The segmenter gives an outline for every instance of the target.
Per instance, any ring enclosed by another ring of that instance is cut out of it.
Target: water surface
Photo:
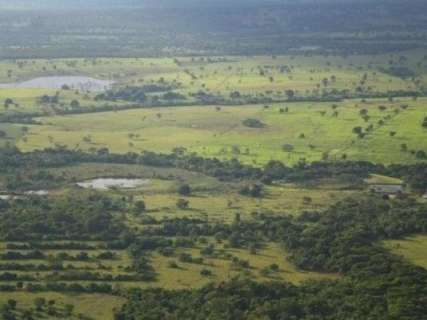
[[[28,88],[51,89],[60,89],[64,87],[64,86],[68,86],[70,89],[84,91],[102,91],[110,89],[114,81],[96,79],[94,78],[82,76],[50,76],[48,77],[40,77],[32,79],[27,81],[12,83],[6,83],[0,84],[0,88]]]
[[[146,185],[150,183],[150,181],[145,179],[118,178],[99,178],[91,180],[77,183],[77,185],[83,188],[90,189],[107,190],[111,188],[135,188],[141,186]]]

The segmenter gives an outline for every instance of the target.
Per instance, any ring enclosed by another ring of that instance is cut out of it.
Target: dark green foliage
[[[185,199],[178,199],[176,203],[177,208],[182,209],[187,209],[189,206],[189,201]]]
[[[58,95],[48,96],[50,95],[43,95],[43,96],[39,98],[39,102],[43,104],[55,104],[59,103],[59,99]]]
[[[178,193],[183,196],[189,196],[191,193],[191,187],[187,184],[183,184],[178,187]]]
[[[261,197],[262,195],[263,189],[262,185],[258,184],[251,184],[253,185],[248,185],[242,188],[239,192],[241,194],[246,196],[255,197],[253,198]]]
[[[143,214],[146,210],[146,205],[144,201],[140,200],[136,202],[135,203],[133,206],[133,213],[137,215],[139,215]]]
[[[56,181],[42,170],[30,180],[22,179],[19,174],[19,169],[26,166],[40,169],[87,162],[103,163],[140,164],[158,167],[175,167],[206,174],[225,181],[236,180],[258,180],[270,183],[274,180],[284,180],[299,183],[325,178],[336,178],[350,182],[354,185],[362,185],[363,179],[374,173],[400,177],[408,181],[412,187],[418,188],[426,182],[424,178],[427,173],[427,164],[405,165],[392,165],[388,167],[365,161],[321,161],[309,163],[301,162],[293,167],[288,167],[279,161],[271,161],[262,169],[245,165],[236,160],[222,161],[216,158],[204,158],[193,154],[189,155],[182,155],[174,153],[169,155],[150,152],[146,152],[142,154],[130,153],[122,155],[105,152],[99,152],[95,154],[59,149],[50,149],[28,153],[22,153],[14,149],[2,149],[0,153],[0,171],[9,174],[15,172],[19,179],[10,179],[10,189],[15,190],[37,186],[41,183],[49,185],[60,183],[60,179]],[[418,155],[422,161],[424,153],[420,151]]]
[[[111,212],[120,208],[120,204],[118,204],[106,197],[96,193],[92,193],[85,196],[74,196],[72,195],[61,198],[53,198],[49,199],[36,197],[23,200],[17,200],[8,202],[8,206],[0,210],[1,217],[0,222],[0,233],[3,239],[20,241],[18,240],[65,239],[113,239],[117,237],[124,231],[124,227],[123,223],[116,219]]]
[[[261,128],[265,127],[265,124],[260,121],[261,120],[249,118],[247,119],[246,119],[242,122],[244,126],[251,128]]]
[[[388,68],[382,68],[381,71],[390,75],[404,79],[410,78],[415,76],[417,74],[409,68],[405,66],[392,66]]]
[[[121,100],[140,103],[145,102],[146,98],[146,92],[143,88],[137,87],[126,87],[120,89],[114,90],[110,90],[97,96],[96,95],[96,100],[110,100],[112,101]]]
[[[427,231],[427,207],[408,200],[387,201],[376,197],[366,197],[361,199],[348,199],[333,206],[324,213],[317,215],[305,215],[297,219],[282,217],[264,217],[256,224],[234,224],[223,231],[225,234],[229,232],[237,238],[242,238],[246,232],[263,233],[269,238],[282,240],[292,254],[293,261],[305,269],[339,272],[345,275],[343,279],[336,281],[309,282],[297,287],[289,284],[279,283],[261,284],[249,281],[240,281],[236,280],[218,285],[210,285],[198,290],[169,291],[160,289],[138,290],[132,292],[126,305],[116,315],[116,319],[274,319],[338,320],[359,319],[387,319],[424,320],[427,313],[427,271],[409,264],[378,246],[378,240],[401,237],[413,233],[422,233]],[[235,258],[232,264],[238,268],[247,268],[246,262]],[[271,265],[266,272],[271,273],[277,272],[277,265]],[[188,255],[180,257],[182,261],[189,262],[194,258]]]
[[[169,101],[180,100],[186,100],[186,97],[184,95],[174,92],[168,92],[162,95],[162,99]]]

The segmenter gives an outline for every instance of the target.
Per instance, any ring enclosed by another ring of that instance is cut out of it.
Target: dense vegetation
[[[82,198],[72,196],[53,200],[35,197],[26,201],[16,200],[11,202],[0,200],[1,212],[1,221],[0,230],[3,240],[30,240],[53,239],[57,238],[64,239],[116,239],[124,229],[122,223],[111,215],[111,211],[118,210],[122,207],[120,203],[115,203],[108,198],[97,194],[92,194]]]
[[[218,285],[211,285],[196,291],[169,291],[163,290],[133,291],[129,296],[130,300],[116,316],[116,319],[174,319],[179,318],[204,319],[276,319],[280,318],[313,319],[423,319],[426,313],[427,283],[427,270],[410,265],[376,245],[380,239],[399,237],[408,234],[427,231],[427,221],[426,208],[404,200],[390,202],[373,197],[360,200],[349,199],[334,206],[320,215],[312,214],[302,217],[296,221],[261,217],[257,225],[243,226],[233,225],[232,237],[247,238],[249,229],[252,233],[252,242],[257,229],[269,237],[281,239],[286,247],[291,250],[293,260],[303,268],[339,272],[347,277],[337,282],[311,282],[298,287],[287,284],[259,284],[249,281],[238,280]]]
[[[19,169],[29,167],[40,169],[52,167],[60,167],[65,165],[89,162],[104,163],[140,164],[157,167],[175,167],[203,173],[224,180],[257,180],[269,184],[276,180],[281,180],[300,183],[327,178],[336,178],[342,181],[351,181],[353,186],[361,185],[364,179],[373,173],[395,176],[403,179],[417,191],[423,191],[426,185],[427,164],[408,165],[392,165],[388,167],[368,162],[342,161],[331,162],[325,161],[309,163],[301,162],[293,167],[289,167],[278,161],[271,161],[262,168],[258,168],[241,164],[238,160],[224,161],[215,158],[211,159],[191,154],[185,155],[178,152],[169,155],[150,152],[145,152],[141,155],[130,153],[122,155],[109,153],[108,149],[100,149],[94,154],[63,149],[50,149],[38,152],[28,153],[22,153],[15,149],[2,149],[3,151],[0,155],[0,170],[9,174],[15,172],[16,176],[21,176]],[[11,190],[23,188],[25,183],[29,184],[27,188],[38,181],[45,183],[54,182],[53,177],[40,170],[39,173],[31,176],[26,180],[11,178],[9,186]]]

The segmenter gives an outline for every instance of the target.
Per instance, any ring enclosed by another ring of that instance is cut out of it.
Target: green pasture
[[[340,200],[357,192],[353,191],[335,190],[330,190],[319,188],[314,188],[310,189],[291,185],[275,186],[266,188],[265,195],[261,198],[253,198],[240,195],[237,189],[225,186],[222,192],[215,191],[199,192],[195,192],[189,197],[184,197],[189,203],[189,209],[178,209],[176,206],[177,200],[183,197],[176,193],[144,193],[135,199],[141,199],[145,201],[147,208],[147,214],[157,219],[168,218],[189,217],[207,219],[218,222],[231,223],[234,219],[237,213],[241,215],[242,219],[251,219],[251,215],[257,213],[268,213],[278,215],[296,215],[305,210],[313,210],[326,208],[330,204]]]
[[[243,187],[244,183],[221,182],[214,178],[180,169],[168,168],[155,168],[147,166],[133,165],[101,164],[81,164],[81,165],[50,169],[49,172],[55,177],[62,177],[64,181],[63,187],[52,191],[52,195],[68,192],[85,192],[85,190],[75,187],[75,183],[101,177],[120,177],[149,179],[148,183],[140,187],[128,189],[113,188],[106,192],[119,197],[133,196],[133,201],[142,200],[146,203],[147,211],[144,215],[150,216],[157,219],[169,218],[188,217],[207,219],[213,221],[229,223],[233,221],[235,214],[239,213],[243,219],[251,219],[251,215],[258,212],[271,213],[282,215],[295,215],[304,210],[311,210],[322,209],[335,202],[362,191],[347,190],[341,185],[337,185],[329,181],[312,187],[287,184],[277,184],[265,187],[262,198],[253,198],[241,195],[238,191]],[[179,209],[176,205],[177,201],[183,197],[178,192],[178,187],[184,183],[190,185],[192,192],[190,196],[184,198],[189,201],[189,209]],[[132,226],[139,226],[141,222],[139,218],[129,214],[128,218]]]
[[[366,183],[371,184],[382,184],[386,185],[391,184],[403,184],[403,182],[401,179],[387,176],[376,174],[371,174],[368,179],[365,180]]]
[[[79,165],[48,169],[50,173],[56,178],[61,178],[64,180],[63,187],[68,189],[75,190],[75,183],[82,182],[98,178],[136,178],[147,179],[148,183],[138,188],[126,189],[115,188],[113,191],[118,194],[132,194],[137,195],[142,193],[145,194],[170,193],[176,192],[180,184],[186,183],[191,185],[192,189],[198,191],[215,190],[219,190],[224,186],[217,179],[201,174],[181,169],[173,168],[161,168],[142,165],[130,165],[99,163],[85,163]]]
[[[38,76],[61,75],[83,75],[112,80],[121,85],[142,85],[162,81],[178,84],[179,90],[184,93],[205,90],[212,93],[227,94],[234,91],[239,91],[246,94],[261,94],[279,92],[282,96],[285,89],[292,89],[303,95],[310,94],[313,90],[334,89],[347,89],[352,93],[363,79],[363,86],[373,92],[384,92],[388,90],[411,90],[426,84],[424,63],[424,56],[422,51],[413,50],[397,54],[365,56],[361,55],[339,56],[303,56],[299,55],[273,56],[253,56],[249,57],[239,56],[228,57],[192,58],[185,57],[152,59],[146,58],[126,58],[68,59],[4,61],[0,63],[0,81],[4,83],[27,80]],[[417,85],[409,79],[401,79],[380,71],[393,65],[403,65],[415,71],[420,81]],[[322,80],[326,78],[330,80],[325,87]]]
[[[271,56],[196,57],[158,58],[99,58],[95,59],[7,60],[0,61],[0,83],[8,83],[19,82],[43,76],[85,76],[114,81],[117,87],[130,86],[141,86],[160,83],[173,85],[175,91],[185,95],[188,102],[194,101],[190,94],[201,91],[229,98],[230,93],[237,92],[259,98],[267,98],[286,99],[285,90],[293,90],[297,96],[320,96],[324,92],[336,90],[346,90],[354,95],[361,87],[365,93],[379,93],[386,94],[390,91],[416,91],[425,88],[427,84],[427,71],[425,67],[423,51],[413,50],[397,54],[365,56],[361,55],[341,56],[303,56],[299,55]],[[59,106],[40,105],[37,101],[41,95],[53,95],[57,91],[50,89],[13,88],[0,90],[0,114],[6,112],[41,112],[52,115]],[[110,102],[93,100],[95,95],[71,90],[58,90],[60,98],[59,108],[67,110],[71,101],[77,99],[83,107],[117,103],[124,105],[125,101]],[[403,67],[414,71],[415,78],[400,78],[383,71],[393,66]],[[7,98],[11,98],[19,106],[11,106],[6,110],[2,105]]]
[[[229,280],[236,277],[250,278],[254,280],[265,281],[287,281],[297,284],[310,279],[336,279],[339,275],[331,274],[325,274],[314,272],[307,272],[299,270],[287,260],[285,251],[276,243],[269,243],[262,249],[253,254],[246,249],[241,249],[225,248],[221,245],[216,245],[218,251],[222,253],[219,257],[204,257],[204,262],[200,264],[180,262],[176,257],[181,253],[189,253],[194,257],[200,257],[200,248],[184,249],[180,249],[173,257],[166,257],[157,253],[153,254],[152,259],[154,268],[159,272],[159,280],[152,285],[170,289],[187,288],[194,288],[201,287],[211,282],[220,282]],[[226,259],[223,255],[230,255],[249,262],[249,268],[237,268],[232,265],[231,259]],[[261,270],[268,267],[273,264],[279,265],[279,271],[268,275],[264,275]],[[212,272],[212,276],[205,276],[200,273],[202,269],[206,269]],[[170,268],[170,261],[175,261],[179,268]]]
[[[0,304],[7,303],[8,299],[13,299],[17,301],[17,313],[21,314],[23,310],[33,309],[33,315],[35,319],[50,319],[48,320],[59,319],[55,316],[49,317],[45,312],[41,313],[35,311],[34,299],[43,298],[47,301],[51,300],[55,300],[55,307],[61,310],[65,305],[70,304],[74,306],[73,315],[69,319],[80,319],[80,314],[95,320],[110,320],[114,319],[113,310],[118,309],[124,304],[126,300],[120,297],[102,294],[65,294],[53,292],[34,293],[22,292],[2,292],[0,295]]]
[[[366,160],[385,164],[396,163],[413,163],[419,161],[411,151],[427,150],[427,130],[422,127],[422,122],[427,113],[426,100],[421,98],[416,101],[401,98],[392,102],[378,99],[366,101],[348,100],[337,104],[334,110],[331,103],[298,103],[274,104],[266,108],[262,105],[250,105],[234,107],[223,107],[219,110],[213,106],[155,108],[64,116],[55,116],[40,118],[41,125],[28,126],[30,131],[16,143],[22,151],[28,151],[61,145],[71,148],[89,151],[107,147],[112,152],[120,153],[150,151],[169,153],[178,147],[186,148],[188,152],[195,152],[202,156],[226,159],[236,158],[248,164],[261,165],[271,160],[280,160],[288,164],[294,164],[302,159],[314,161],[326,158],[335,159]],[[248,128],[242,122],[249,118],[258,119],[265,125],[261,128]],[[367,135],[362,140],[352,130],[359,125]],[[369,118],[365,120],[360,116],[361,110],[367,110]],[[291,145],[293,149],[284,151],[283,145]],[[280,108],[288,107],[288,112],[281,113]],[[408,151],[402,151],[402,144],[406,144]],[[385,106],[385,110],[381,111],[378,106]],[[370,125],[372,130],[366,131]]]
[[[384,246],[395,254],[398,255],[419,266],[427,269],[427,235],[417,235],[401,240],[388,240],[384,242]]]

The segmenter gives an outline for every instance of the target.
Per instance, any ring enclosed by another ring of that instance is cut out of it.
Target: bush
[[[212,275],[212,271],[208,269],[202,269],[200,272],[201,275],[204,276],[210,276]]]
[[[183,184],[181,185],[180,185],[178,189],[178,193],[183,196],[189,196],[191,193],[191,187],[187,184]]]
[[[176,204],[177,208],[184,210],[184,209],[188,209],[189,205],[189,201],[184,199],[178,199]]]
[[[242,122],[244,126],[251,128],[261,128],[265,127],[265,124],[261,122],[261,121],[257,119],[250,118],[248,119],[247,119]]]
[[[262,185],[258,184],[254,184],[252,185],[248,185],[242,188],[239,192],[241,194],[246,196],[255,197],[261,197],[262,195],[263,188]]]

